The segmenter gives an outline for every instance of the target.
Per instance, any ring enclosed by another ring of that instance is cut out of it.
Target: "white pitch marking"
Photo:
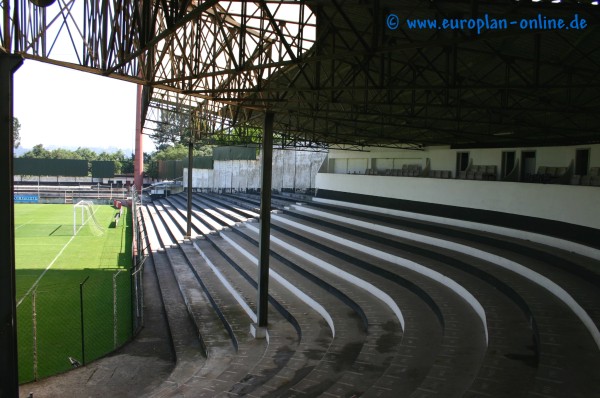
[[[52,261],[46,268],[29,289],[22,298],[18,301],[16,306],[18,307],[22,302],[35,288],[38,284],[47,271],[49,270],[62,254],[66,248],[72,241],[75,237],[76,236],[72,236],[69,240],[62,248],[60,251]]]

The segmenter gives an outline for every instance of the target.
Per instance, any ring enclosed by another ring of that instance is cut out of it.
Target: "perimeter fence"
[[[19,352],[19,378],[21,383],[39,380],[84,365],[113,351],[131,339],[133,331],[132,324],[131,275],[127,269],[113,269],[109,270],[69,271],[79,273],[80,283],[62,284],[51,286],[44,286],[34,290],[22,300],[17,311],[19,334],[18,346]],[[67,278],[72,281],[75,277],[71,275]]]
[[[132,330],[133,336],[140,331],[144,324],[143,304],[144,300],[143,273],[145,261],[149,255],[146,232],[139,207],[141,206],[141,196],[137,194],[137,189],[132,189],[131,203],[133,235],[132,246],[131,291],[132,299],[131,298],[132,310]]]
[[[142,329],[144,320],[143,311],[143,270],[147,253],[146,240],[139,210],[139,196],[134,191],[131,200],[125,201],[131,210],[132,255],[130,267],[91,269],[74,265],[72,270],[47,270],[46,279],[56,280],[56,284],[45,284],[34,289],[20,301],[17,310],[19,366],[19,380],[21,384],[38,380],[82,366],[111,353],[131,340]]]

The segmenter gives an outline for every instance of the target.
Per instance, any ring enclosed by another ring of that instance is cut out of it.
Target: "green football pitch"
[[[120,211],[110,205],[96,205],[91,208],[97,225],[89,217],[83,226],[77,225],[74,235],[74,206],[67,204],[15,204],[15,247],[19,380],[24,383],[66,371],[73,367],[70,357],[83,364],[105,355],[131,338],[131,297],[130,278],[132,234],[131,221],[125,206],[119,221],[115,224],[115,215]],[[77,224],[81,223],[81,210],[77,209]]]

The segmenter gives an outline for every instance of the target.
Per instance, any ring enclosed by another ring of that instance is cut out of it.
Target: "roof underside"
[[[1,33],[4,47],[31,58],[144,84],[145,131],[150,132],[181,118],[164,118],[161,113],[181,113],[197,136],[213,142],[225,142],[233,136],[243,136],[256,143],[257,128],[262,126],[265,111],[275,112],[275,129],[287,145],[361,149],[366,146],[416,147],[447,144],[456,147],[496,147],[587,144],[600,142],[600,8],[595,1],[543,0],[538,2],[510,0],[317,0],[208,1],[188,0],[176,2],[116,0],[109,2],[85,0],[78,18],[73,2],[57,2],[44,13],[24,0],[9,0],[23,12],[16,13],[10,37],[5,26]],[[562,18],[568,24],[577,16],[580,29],[555,29],[520,27],[520,23],[544,22],[548,25]],[[409,28],[407,21],[414,19],[464,24],[462,28]],[[52,52],[59,35],[69,35],[72,57],[56,57]],[[470,29],[468,22],[477,18],[489,24],[482,29]],[[398,16],[397,25],[387,18]]]
[[[277,72],[265,83],[262,92],[246,96],[242,106],[266,106],[275,113],[277,127],[295,139],[355,146],[392,145],[450,145],[454,147],[487,147],[569,145],[600,142],[600,31],[598,27],[598,7],[592,6],[498,1],[482,2],[441,1],[337,2],[322,1],[310,3],[317,16],[317,42],[301,61]],[[402,18],[444,19],[460,19],[489,16],[498,20],[517,21],[539,17],[573,19],[576,12],[590,24],[585,30],[538,30],[515,28],[496,31],[412,29],[401,23],[399,29],[393,31],[384,24],[390,12]],[[248,115],[251,121],[260,124],[261,113]]]

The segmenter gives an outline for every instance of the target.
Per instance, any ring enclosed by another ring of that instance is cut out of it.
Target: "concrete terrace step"
[[[537,274],[537,282],[545,278],[553,281],[575,296],[585,292],[581,297],[581,301],[597,301],[600,284],[600,273],[597,266],[598,262],[588,257],[571,252],[537,243],[480,231],[439,225],[433,225],[429,222],[414,221],[396,217],[375,215],[371,212],[355,211],[349,212],[345,208],[342,212],[328,209],[327,212],[337,217],[342,213],[349,219],[348,223],[353,225],[359,222],[378,220],[377,226],[381,225],[387,228],[397,220],[403,231],[408,229],[412,232],[420,234],[412,238],[412,245],[423,245],[421,236],[438,240],[442,239],[449,243],[443,246],[454,253],[462,251],[467,252],[471,255],[486,261],[491,261],[498,266],[518,272],[520,267],[530,270]],[[597,306],[592,306],[590,313],[598,310]],[[499,257],[509,263],[505,265],[499,261]],[[447,245],[461,246],[457,250]],[[575,286],[569,290],[568,284]],[[529,278],[535,282],[536,278]],[[470,254],[474,251],[479,252],[474,254]]]
[[[203,234],[211,233],[220,231],[225,226],[223,220],[217,220],[214,216],[198,205],[197,200],[193,198],[192,201],[192,211],[193,221],[201,223],[206,229]],[[169,198],[170,203],[175,207],[182,218],[186,219],[187,215],[187,198],[179,196]]]
[[[479,368],[485,349],[485,343],[483,331],[477,326],[481,323],[473,309],[465,305],[464,299],[441,283],[430,279],[416,272],[400,268],[396,264],[378,259],[356,250],[338,246],[334,243],[327,242],[314,236],[310,236],[313,240],[322,242],[329,247],[338,251],[342,250],[351,256],[367,263],[374,264],[393,274],[397,274],[421,287],[440,310],[444,326],[440,350],[435,353],[435,363],[423,381],[423,386],[417,386],[417,390],[424,389],[435,392],[443,379],[444,393],[452,395],[460,394],[472,381],[472,376]],[[281,217],[279,216],[274,220],[274,224],[289,229],[293,227],[277,223]],[[469,344],[471,349],[463,351],[458,349],[461,344]],[[297,234],[301,228],[294,229]],[[413,325],[407,325],[408,330]],[[419,337],[424,340],[428,337]]]
[[[213,298],[203,288],[189,264],[187,257],[180,248],[170,248],[165,251],[169,259],[180,290],[193,321],[195,323],[205,350],[209,359],[231,357],[235,350],[236,342],[235,337],[225,319],[221,319],[217,313],[219,310]],[[211,367],[216,366],[211,364]]]
[[[215,221],[204,212],[199,210],[198,206],[194,205],[192,207],[192,225],[199,235],[204,235],[221,230],[224,227],[219,223]],[[171,209],[176,211],[172,213],[173,217],[177,217],[177,221],[185,230],[187,227],[187,199],[178,195],[176,196],[172,196],[167,199],[162,199],[163,203],[168,203]],[[192,236],[193,239],[196,236]]]
[[[201,197],[213,201],[224,204],[236,209],[236,211],[249,215],[251,217],[259,217],[260,208],[259,204],[249,202],[243,198],[232,195],[220,194],[222,195],[210,194],[201,194]]]
[[[181,380],[186,380],[190,378],[198,367],[202,367],[206,359],[198,336],[196,327],[191,320],[184,300],[172,270],[166,253],[156,252],[152,255],[167,318],[172,342],[177,362],[175,368],[169,377],[160,388],[153,392],[152,396],[157,397],[168,396],[169,392],[180,384]]]
[[[271,275],[275,272],[285,280],[294,281],[294,285],[311,298],[322,305],[332,319],[335,334],[333,343],[328,349],[324,359],[320,361],[315,367],[293,390],[299,394],[321,394],[333,387],[346,371],[350,370],[368,341],[366,320],[360,307],[355,301],[348,297],[339,296],[342,292],[331,294],[332,286],[327,287],[304,278],[298,278],[297,273],[281,263],[279,259],[271,259]],[[255,251],[256,247],[253,243],[230,231],[228,237],[240,253],[249,253]],[[369,380],[369,375],[380,370],[375,368],[363,369],[360,374],[362,379]],[[352,385],[344,387],[346,392],[358,393],[362,390],[357,385],[358,379]],[[280,288],[276,280],[272,280],[269,287],[277,292]]]
[[[289,198],[287,198],[276,195],[271,195],[271,207],[274,209],[282,209],[286,206],[297,203],[299,201]],[[239,193],[234,195],[232,194],[225,194],[222,196],[231,197],[239,197],[243,199],[247,202],[256,206],[260,207],[261,199],[260,194],[244,193]]]
[[[392,329],[395,319],[389,319],[385,322],[379,321],[378,325],[383,327],[384,331],[375,344],[366,344],[363,350],[371,355],[378,355],[389,360],[389,364],[384,376],[375,382],[370,388],[373,392],[379,390],[386,391],[391,389],[404,397],[415,391],[430,370],[442,342],[443,322],[441,311],[425,291],[394,274],[381,272],[377,273],[375,267],[370,263],[364,262],[359,264],[360,260],[355,257],[349,258],[333,250],[323,250],[314,246],[315,241],[301,240],[299,235],[291,236],[289,229],[284,232],[274,228],[272,236],[275,240],[273,247],[279,253],[278,240],[294,248],[295,253],[282,253],[288,258],[296,258],[303,268],[311,270],[315,267],[302,260],[302,253],[309,253],[319,259],[334,265],[342,271],[349,272],[353,275],[388,294],[401,310],[405,325],[404,333],[400,335]],[[365,308],[369,323],[376,322],[375,315],[387,306],[377,300]],[[353,286],[345,286],[353,297],[358,289]],[[335,274],[322,276],[326,279],[335,279]],[[323,274],[323,271],[313,270],[314,273]],[[372,330],[370,326],[369,331],[370,338]],[[367,363],[372,361],[361,361]]]
[[[234,389],[239,380],[245,379],[265,353],[267,341],[254,339],[249,335],[248,317],[226,289],[211,275],[212,271],[202,264],[203,260],[190,242],[182,244],[180,254],[171,258],[182,290],[188,292],[188,310],[194,318],[207,353],[207,360],[202,364],[189,364],[193,369],[193,375],[186,379],[179,379],[177,384],[167,392],[163,392],[162,396],[179,397],[214,397]],[[194,263],[194,271],[182,269],[185,263]],[[201,292],[196,291],[199,279],[201,283]],[[203,303],[197,296],[207,296]],[[196,270],[205,268],[201,274]],[[245,327],[241,328],[242,323]]]
[[[149,217],[153,224],[163,249],[167,247],[173,247],[177,244],[175,240],[170,232],[168,225],[166,225],[160,215],[158,210],[153,204],[145,205],[145,209]]]
[[[269,347],[265,355],[257,364],[251,374],[232,389],[238,394],[250,394],[254,396],[261,396],[276,391],[284,391],[294,384],[299,374],[304,374],[311,365],[314,357],[319,357],[319,352],[323,351],[323,343],[328,341],[327,334],[321,323],[320,317],[312,309],[293,297],[287,297],[282,299],[276,290],[271,289],[272,302],[285,307],[286,312],[283,313],[272,304],[269,311]],[[247,287],[241,291],[247,298],[250,294],[254,298],[256,294],[255,285],[249,283],[248,278],[255,284],[254,278],[249,274],[246,262],[228,243],[218,236],[210,236],[209,242],[197,241],[198,245],[214,263],[230,278],[238,278],[243,274],[244,283],[237,283],[236,287]],[[254,308],[254,300],[248,300],[250,305]],[[235,267],[231,267],[231,263],[235,263]],[[249,284],[253,288],[248,290]]]
[[[340,238],[350,239],[355,242],[396,255],[403,259],[407,259],[422,264],[427,264],[428,269],[435,270],[465,287],[476,299],[485,311],[486,317],[486,326],[490,329],[488,347],[485,351],[486,355],[479,366],[486,367],[486,361],[494,363],[495,377],[498,381],[497,388],[503,388],[502,380],[509,382],[516,380],[532,380],[535,374],[527,364],[508,360],[504,355],[520,356],[525,359],[530,357],[535,363],[535,351],[530,350],[530,346],[534,340],[534,334],[529,324],[529,319],[513,301],[512,298],[504,296],[496,291],[501,282],[489,285],[490,277],[482,279],[468,275],[469,264],[458,264],[455,258],[434,256],[435,252],[422,252],[417,256],[406,250],[399,251],[400,242],[394,241],[386,244],[384,236],[378,236],[372,240],[365,240],[367,235],[353,234],[346,225],[337,230],[328,224],[312,224],[309,220],[303,219],[302,225],[310,226],[320,231],[334,234]],[[452,331],[457,336],[471,328],[468,318],[463,318],[466,314],[461,317],[453,316]],[[446,293],[440,296],[440,303],[446,304],[452,297]],[[393,271],[398,266],[392,262],[379,264]],[[365,255],[351,250],[351,254],[358,257]],[[454,350],[458,352],[459,347],[455,344]],[[452,264],[458,268],[447,267]],[[407,274],[407,278],[415,277]],[[419,282],[419,286],[423,286],[423,282]],[[469,360],[467,355],[463,360]],[[463,306],[458,303],[459,308]]]
[[[400,312],[396,313],[371,292],[379,289],[374,285],[359,283],[362,287],[358,287],[337,276],[344,271],[331,265],[338,271],[329,272],[307,261],[302,253],[293,252],[287,248],[277,247],[273,252],[272,256],[288,269],[283,270],[288,279],[297,280],[299,276],[307,276],[329,292],[337,291],[352,300],[351,306],[357,306],[365,318],[367,333],[360,352],[350,365],[348,371],[329,388],[329,393],[342,395],[359,394],[371,387],[388,369],[395,356],[402,338],[402,324],[405,320]],[[249,227],[238,230],[252,241],[248,241],[256,248],[258,245],[258,230]],[[385,350],[381,350],[381,343],[386,340]],[[380,296],[387,296],[385,292],[379,291]],[[300,275],[295,277],[294,272]],[[388,295],[389,301],[393,300]]]
[[[166,228],[169,232],[172,237],[174,242],[178,243],[184,240],[186,236],[186,229],[185,225],[181,225],[173,215],[175,211],[169,204],[161,200],[156,201],[152,203],[156,209],[157,213],[162,220]]]
[[[224,390],[230,388],[232,383],[223,382],[215,384],[214,379],[226,372],[231,378],[232,372],[232,360],[237,357],[236,350],[238,343],[236,338],[235,347],[225,329],[209,299],[189,266],[186,256],[179,248],[168,247],[165,252],[153,254],[158,264],[157,273],[160,277],[163,299],[171,305],[165,305],[170,323],[175,330],[173,334],[173,342],[178,354],[177,366],[168,380],[152,395],[158,397],[181,396],[200,396],[196,393],[191,394],[183,392],[193,386],[208,391],[207,396],[214,396],[217,389]],[[194,345],[200,340],[207,358],[194,356],[190,358],[188,353],[183,346],[190,345],[177,343],[191,339],[189,327],[183,329],[180,325],[184,316],[181,311],[187,307],[187,319],[193,321],[194,327]],[[241,367],[234,382],[246,375],[250,365]],[[174,271],[170,276],[167,269],[172,266]],[[171,281],[174,275],[177,282]],[[188,332],[182,336],[183,330]],[[245,356],[251,358],[248,354],[249,349]],[[259,359],[264,349],[258,355]],[[185,304],[183,308],[181,299]]]
[[[530,331],[526,330],[526,336],[531,336],[531,335]],[[510,380],[510,375],[507,375],[505,376],[507,380]],[[531,341],[526,341],[527,344],[531,343],[529,342]],[[517,311],[516,310],[517,314],[519,313],[518,309]],[[527,351],[525,352],[530,354],[530,352]],[[443,300],[446,300],[447,302],[447,298]],[[525,321],[527,320],[525,319],[524,319]],[[523,319],[522,317],[521,319]]]
[[[420,233],[458,243],[463,243],[486,250],[492,253],[510,257],[514,256],[538,261],[545,266],[544,272],[549,272],[549,266],[567,271],[564,275],[579,276],[582,280],[600,287],[600,272],[598,272],[598,262],[588,257],[556,247],[499,234],[475,229],[464,228],[432,221],[427,221],[363,210],[353,209],[335,205],[316,202],[304,205],[304,209],[324,210],[333,215],[349,217],[355,220],[370,221],[376,221],[378,225],[389,226],[416,233]],[[290,210],[301,209],[299,207],[292,205]]]
[[[309,194],[304,193],[288,192],[281,192],[275,197],[282,198],[288,200],[300,201],[305,202],[310,202],[313,200],[314,196]]]
[[[259,216],[258,209],[254,206],[250,206],[242,201],[237,201],[243,205],[239,206],[234,201],[228,200],[221,195],[207,194],[200,194],[202,195],[197,195],[200,200],[210,205],[213,209],[217,209],[222,214],[226,214],[226,213],[238,218],[257,219]]]
[[[219,303],[211,296],[207,298],[207,292],[203,291],[197,279],[189,265],[188,257],[191,253],[186,254],[178,248],[166,248],[166,256],[174,269],[180,291],[187,306],[187,310],[195,324],[204,344],[208,359],[191,363],[186,361],[185,372],[179,366],[168,382],[155,394],[160,397],[179,396],[204,396],[196,392],[192,393],[188,391],[200,389],[205,396],[211,396],[229,390],[240,380],[246,378],[249,370],[254,367],[256,360],[263,357],[264,347],[261,349],[262,342],[252,340],[248,343],[249,328],[247,327],[244,334],[239,337],[235,336],[235,348],[233,343],[223,327],[222,321],[216,314],[220,312]],[[167,228],[180,228],[169,214],[163,214],[160,220],[170,217],[173,222],[168,224]],[[165,213],[169,211],[166,205],[161,203],[156,209]],[[243,342],[240,353],[235,349],[239,347],[239,340]],[[170,292],[163,292],[167,297]],[[195,261],[200,257],[196,254]]]
[[[140,208],[142,216],[142,221],[145,229],[147,242],[151,252],[154,251],[160,251],[164,250],[161,242],[158,235],[156,228],[147,208],[145,206],[141,206]]]
[[[559,320],[560,314],[564,317],[569,317],[562,309],[563,305],[556,306],[556,298],[543,289],[532,280],[527,280],[520,276],[502,268],[457,252],[447,252],[453,259],[473,263],[477,268],[477,272],[486,276],[486,279],[494,278],[510,288],[513,294],[517,296],[515,303],[523,303],[531,317],[535,329],[540,331],[534,337],[534,353],[523,349],[511,352],[513,344],[509,343],[515,332],[507,333],[506,327],[502,327],[498,317],[510,316],[511,312],[505,310],[501,312],[496,304],[490,304],[495,311],[486,310],[489,316],[489,321],[494,321],[494,332],[491,336],[491,344],[495,340],[500,342],[502,350],[495,350],[505,353],[505,357],[513,359],[513,363],[519,359],[525,361],[525,371],[534,360],[534,365],[538,370],[534,373],[535,378],[526,383],[520,383],[530,385],[532,392],[547,391],[554,391],[558,394],[566,394],[568,390],[588,394],[595,390],[598,386],[590,388],[583,381],[594,377],[587,371],[597,360],[587,360],[577,363],[575,357],[586,358],[585,352],[597,350],[594,343],[591,339],[589,333],[585,333],[584,328],[580,327],[578,333],[576,325],[584,326],[576,319],[568,320],[564,318]],[[575,369],[579,367],[578,377],[566,371],[550,371],[549,368],[556,365],[544,353],[549,347],[544,343],[546,332],[543,330],[551,330],[555,341],[560,340],[560,336],[556,336],[556,331],[564,329],[565,324],[571,325],[568,332],[563,337],[561,350],[554,344],[550,352],[561,356],[563,362],[571,362],[567,369]],[[544,278],[552,277],[560,284],[564,284],[565,279],[571,280],[572,286],[571,290],[575,296],[582,295],[588,283],[582,281],[576,282],[573,275],[559,275],[555,268],[540,267],[536,269],[545,274]],[[473,385],[473,392],[486,393],[478,387],[489,387],[489,378],[493,373],[496,384],[501,380],[496,371],[498,360],[496,357],[494,366],[487,366],[481,370],[482,381]],[[543,311],[539,309],[540,305],[548,311],[551,306],[557,317],[548,320]],[[493,255],[502,254],[509,257],[511,261],[523,255],[511,254],[493,249]],[[350,219],[344,228],[356,228],[354,220],[361,219],[356,215],[349,215]],[[480,240],[475,236],[469,247],[483,248]],[[524,334],[520,345],[525,348],[530,345],[530,341]],[[525,262],[522,257],[522,262],[530,267],[537,262],[532,258],[528,258]],[[598,291],[594,289],[588,289],[588,297],[597,297]],[[437,246],[434,252],[442,254],[448,251]],[[424,243],[416,242],[410,242],[411,246],[425,247]],[[548,380],[561,379],[559,387]],[[370,232],[382,238],[386,235],[381,232]],[[401,239],[395,239],[396,243],[391,246],[398,247],[401,243]],[[577,347],[573,346],[569,347],[569,342],[578,341]],[[448,239],[453,239],[455,234],[448,234]],[[491,289],[486,289],[485,293],[489,295]],[[510,386],[505,384],[504,389],[510,389]],[[488,362],[494,361],[494,358],[488,358]],[[504,324],[512,325],[505,319]],[[590,308],[598,308],[593,303]],[[588,298],[588,303],[595,300]],[[531,249],[523,251],[531,253]],[[520,245],[528,246],[527,242]],[[537,292],[532,298],[532,292]],[[369,220],[366,216],[362,220]],[[461,234],[464,241],[465,234]],[[539,366],[535,364],[539,359]],[[581,354],[572,354],[577,351]],[[513,337],[512,342],[517,342]],[[581,348],[587,344],[587,348]],[[533,355],[537,352],[537,358]]]
[[[229,365],[204,375],[199,373],[177,388],[166,389],[172,396],[238,396],[263,397],[296,396],[425,396],[432,397],[527,396],[539,394],[556,398],[572,392],[576,396],[600,396],[600,383],[593,374],[600,365],[600,356],[590,329],[599,324],[600,277],[592,260],[555,249],[545,251],[539,244],[459,227],[362,211],[310,202],[299,206],[293,198],[275,196],[275,205],[287,208],[272,214],[269,344],[262,346],[248,335],[249,323],[255,318],[258,224],[251,218],[258,218],[258,195],[193,194],[193,222],[211,229],[207,235],[196,228],[198,238],[179,244],[180,249],[154,254],[170,257],[183,287],[188,283],[185,268],[196,274],[212,304],[207,316],[226,319],[240,351],[224,355],[232,358]],[[157,225],[154,241],[164,239],[170,245],[185,228],[187,197],[180,194],[157,202],[143,216]],[[584,325],[569,301],[535,279],[497,264],[498,258],[524,265],[535,275],[542,275],[565,292],[592,322]]]
[[[372,350],[375,345],[372,345],[371,348]],[[393,378],[393,376],[390,376],[389,379]]]

